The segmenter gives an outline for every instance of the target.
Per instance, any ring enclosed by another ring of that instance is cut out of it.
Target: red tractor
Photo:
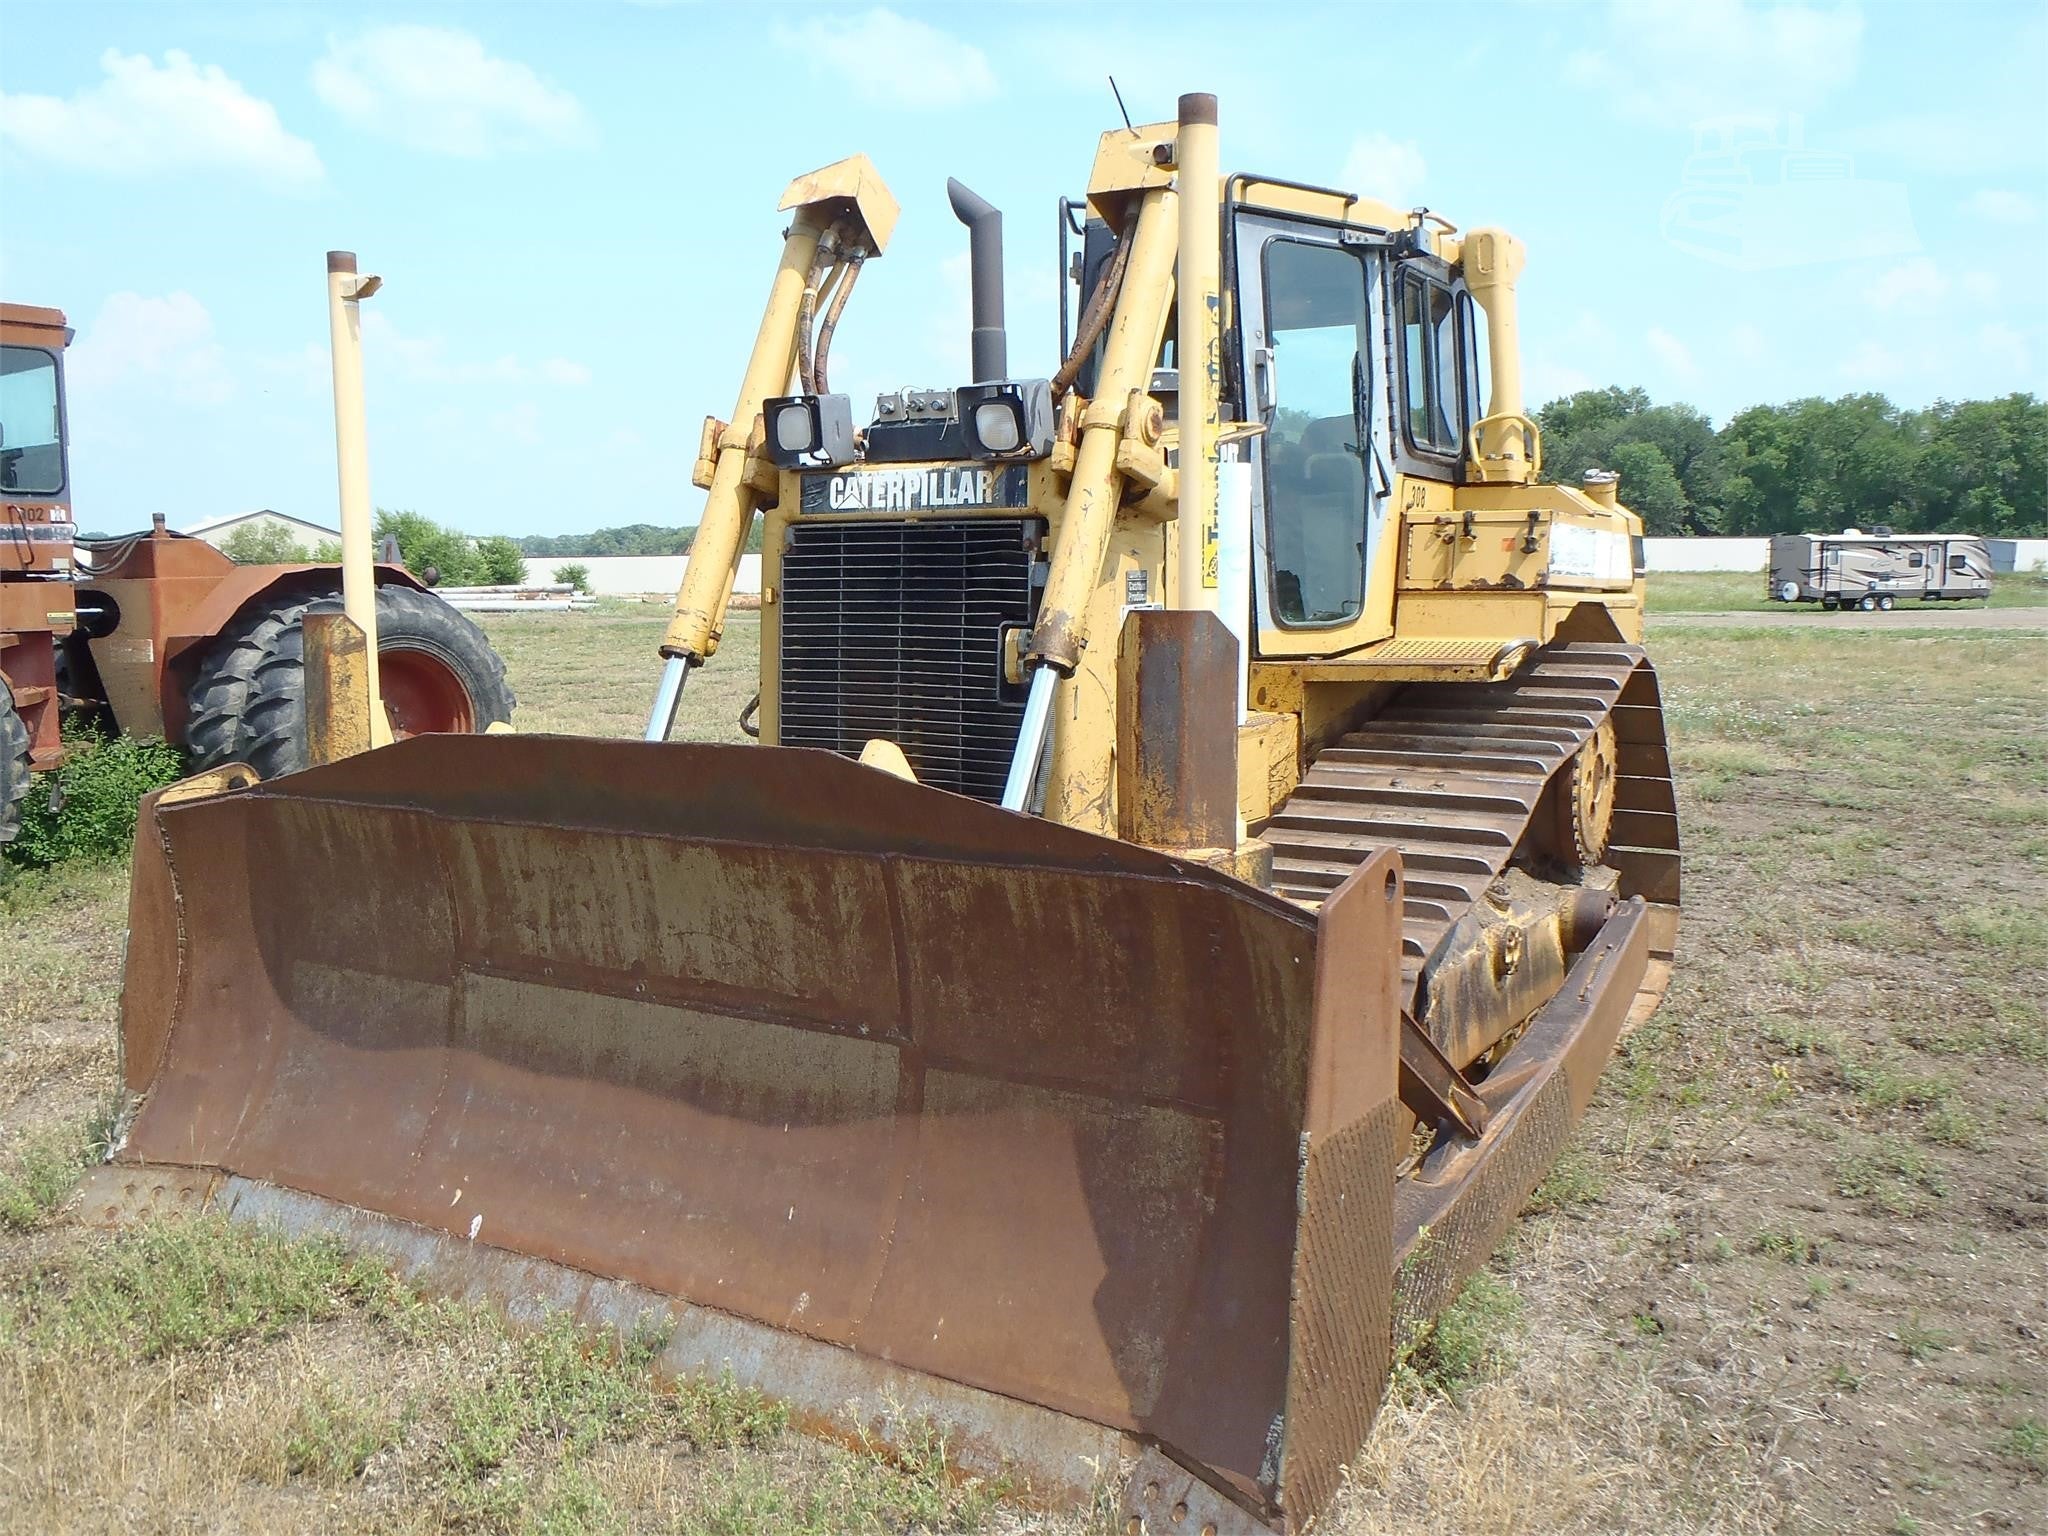
[[[72,334],[58,310],[0,303],[0,844],[13,839],[31,771],[54,767],[61,757],[60,715],[81,710],[124,734],[161,735],[190,754],[197,768],[240,760],[268,779],[306,764],[302,619],[307,612],[341,607],[339,566],[330,564],[240,565],[203,541],[167,531],[160,516],[150,531],[114,539],[77,539],[70,500],[63,352]],[[400,565],[376,567],[380,688],[393,735],[480,731],[509,718],[514,701],[500,659],[481,631]]]

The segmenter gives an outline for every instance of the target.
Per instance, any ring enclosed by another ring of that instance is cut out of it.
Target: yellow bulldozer
[[[1643,650],[1641,527],[1608,475],[1549,485],[1518,382],[1515,239],[1338,190],[1219,169],[1215,98],[1184,96],[1177,120],[1103,134],[1084,198],[1059,210],[1078,304],[1054,378],[1007,375],[997,212],[954,183],[974,253],[973,382],[883,396],[864,428],[829,382],[832,338],[864,264],[884,255],[899,208],[862,155],[797,178],[766,309],[731,417],[705,422],[694,479],[706,492],[645,741],[432,735],[370,748],[262,784],[240,769],[165,791],[139,829],[121,1030],[133,1121],[92,1196],[107,1212],[186,1201],[369,1244],[437,1286],[620,1324],[664,1318],[668,1369],[734,1373],[821,1427],[871,1429],[897,1406],[939,1426],[956,1461],[1057,1500],[1108,1478],[1131,1531],[1298,1531],[1326,1508],[1373,1422],[1395,1354],[1485,1260],[1571,1134],[1619,1037],[1657,1005],[1668,978],[1680,894],[1676,814],[1656,679]],[[691,672],[715,656],[753,519],[765,518],[755,746],[670,743]],[[317,721],[346,716],[362,672],[322,641]]]

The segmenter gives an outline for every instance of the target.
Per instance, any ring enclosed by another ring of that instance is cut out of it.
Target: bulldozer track
[[[1642,647],[1614,642],[1568,641],[1546,645],[1512,678],[1496,684],[1409,684],[1379,714],[1316,756],[1295,792],[1273,814],[1260,834],[1272,847],[1275,892],[1309,905],[1319,904],[1376,850],[1392,845],[1404,859],[1406,897],[1402,928],[1403,997],[1413,997],[1423,969],[1456,922],[1508,865],[1527,835],[1548,787],[1606,719],[1616,724],[1618,776],[1609,863],[1622,873],[1622,894],[1641,894],[1659,909],[1649,968],[1628,1025],[1648,1017],[1668,982],[1678,891],[1676,812],[1655,673]]]

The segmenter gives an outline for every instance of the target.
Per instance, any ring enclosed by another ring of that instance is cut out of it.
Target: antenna
[[[1117,105],[1125,123],[1127,129],[1136,138],[1136,132],[1112,74],[1108,78]]]

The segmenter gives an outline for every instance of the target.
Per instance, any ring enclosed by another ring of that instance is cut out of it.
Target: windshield
[[[35,347],[0,346],[0,490],[37,495],[59,495],[63,489],[63,460],[59,421],[58,365],[54,353]]]
[[[1365,572],[1366,488],[1357,405],[1363,392],[1365,347],[1370,321],[1366,267],[1360,255],[1342,247],[1274,238],[1265,249],[1267,300],[1273,344],[1274,403],[1266,450],[1268,543],[1273,611],[1281,625],[1303,627],[1347,623],[1362,611]]]

